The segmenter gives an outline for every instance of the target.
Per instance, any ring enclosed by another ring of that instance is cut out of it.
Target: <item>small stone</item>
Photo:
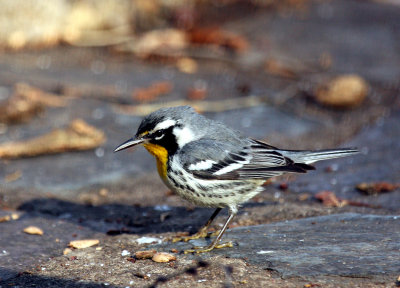
[[[367,195],[375,195],[386,192],[390,192],[400,187],[400,184],[394,184],[386,182],[380,182],[366,183],[362,182],[364,183],[359,183],[356,187],[359,191]]]
[[[11,220],[11,216],[9,215],[5,215],[7,216],[0,217],[0,223],[5,222],[7,222]]]
[[[100,196],[105,197],[109,196],[108,195],[108,190],[105,188],[101,188],[99,192]]]
[[[65,248],[63,252],[63,255],[66,255],[72,252],[73,251],[69,248]]]
[[[93,246],[99,244],[99,240],[97,239],[85,239],[83,240],[75,240],[70,242],[69,245],[70,247],[78,249],[81,249]]]
[[[44,232],[43,231],[41,228],[34,226],[29,226],[27,227],[22,231],[28,234],[35,235],[43,235]]]
[[[315,98],[318,102],[326,106],[338,108],[353,108],[358,106],[362,104],[368,93],[368,83],[364,79],[357,75],[342,75],[331,80],[317,87],[314,92]]]
[[[157,252],[156,250],[145,250],[143,251],[137,251],[135,254],[135,258],[138,259],[149,259],[153,257]]]
[[[156,262],[160,263],[164,263],[177,260],[176,259],[176,256],[173,255],[165,252],[159,252],[155,254],[154,255],[152,258],[153,261]]]
[[[330,191],[321,191],[315,195],[315,198],[321,201],[324,206],[329,207],[341,207],[345,206],[349,204],[347,200],[345,200],[337,198],[337,197],[334,192]]]
[[[185,57],[179,59],[176,64],[178,69],[182,72],[189,74],[192,74],[196,72],[198,68],[197,62],[194,60],[190,58]]]

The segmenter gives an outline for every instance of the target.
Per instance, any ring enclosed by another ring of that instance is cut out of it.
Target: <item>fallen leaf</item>
[[[2,217],[0,217],[0,223],[5,222],[7,222],[13,220],[18,220],[20,217],[20,215],[16,213],[12,213],[11,215],[6,215]]]
[[[321,191],[315,195],[315,198],[321,201],[324,206],[331,207],[342,207],[347,205],[348,203],[348,201],[337,198],[337,197],[334,192],[330,191]]]
[[[133,53],[137,56],[141,58],[148,58],[154,55],[166,55],[181,54],[181,51],[188,46],[187,36],[185,32],[181,30],[177,29],[160,29],[158,30],[152,30],[138,37],[132,41],[123,44],[115,47],[117,52],[127,52]]]
[[[368,93],[369,88],[367,83],[364,79],[357,75],[342,75],[320,85],[315,89],[314,94],[316,100],[320,103],[327,106],[339,108],[353,108],[358,106],[362,104]]]
[[[171,92],[173,88],[173,84],[171,82],[167,81],[162,81],[160,82],[156,82],[152,83],[149,87],[135,89],[132,93],[132,96],[134,100],[144,103],[144,102],[148,102],[156,100],[160,95],[167,94]]]
[[[200,28],[194,28],[188,31],[188,38],[190,43],[200,45],[215,45],[224,48],[228,49],[237,53],[245,52],[248,49],[249,45],[248,41],[242,36],[226,30],[221,29],[217,27],[204,27]]]
[[[22,96],[17,94],[13,94],[7,101],[4,101],[0,107],[0,122],[8,124],[14,124],[28,121],[29,120],[39,114],[44,109],[44,105],[38,102],[33,101]]]
[[[190,88],[188,91],[187,98],[190,100],[203,100],[206,98],[207,94],[207,89],[205,88]]]
[[[160,263],[164,263],[177,260],[176,259],[176,256],[173,255],[165,252],[157,252],[152,258],[153,261],[156,262]]]
[[[149,259],[153,257],[157,252],[156,250],[145,250],[143,251],[137,251],[135,254],[135,258],[138,259]]]
[[[0,223],[5,222],[7,222],[11,220],[11,216],[10,215],[7,215],[0,217]]]
[[[4,101],[0,107],[0,122],[9,124],[25,122],[34,117],[44,110],[45,106],[58,107],[66,106],[66,100],[59,95],[52,94],[22,82],[19,83],[15,84],[13,94],[5,101]]]
[[[105,136],[103,132],[88,124],[80,119],[75,119],[66,129],[56,129],[49,133],[32,139],[16,142],[7,142],[0,145],[0,158],[13,159],[23,157],[32,157],[47,154],[54,154],[69,151],[87,150],[95,148],[102,144],[105,140]]]
[[[270,74],[272,75],[281,77],[286,78],[293,79],[298,77],[297,73],[294,70],[275,59],[270,59],[266,61],[265,66],[265,71]]]
[[[20,82],[15,85],[15,93],[34,102],[36,102],[42,104],[46,106],[55,107],[62,107],[66,105],[67,104],[67,100],[60,95],[58,95],[46,92],[36,87],[30,85],[26,83]]]
[[[34,226],[29,226],[27,227],[22,231],[28,234],[35,235],[43,235],[44,233],[42,229],[38,227]]]
[[[400,184],[394,184],[386,182],[382,182],[366,183],[364,182],[357,185],[356,188],[360,191],[367,195],[375,195],[386,192],[390,192],[400,187]]]
[[[18,170],[13,173],[9,174],[5,176],[5,182],[8,183],[13,182],[17,180],[22,177],[22,172],[19,170]]]
[[[81,249],[93,246],[99,244],[99,240],[97,239],[86,239],[82,240],[76,240],[72,241],[67,245],[73,248],[80,249]]]

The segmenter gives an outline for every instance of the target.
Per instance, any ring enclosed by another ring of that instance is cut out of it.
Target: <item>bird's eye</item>
[[[153,136],[155,140],[159,140],[164,136],[164,132],[161,128],[161,130],[158,130],[153,133]]]

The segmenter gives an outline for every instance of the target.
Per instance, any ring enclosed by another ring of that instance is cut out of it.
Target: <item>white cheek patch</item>
[[[179,147],[181,148],[188,143],[193,141],[194,139],[195,141],[195,136],[191,130],[189,128],[185,127],[183,129],[178,127],[177,127],[173,129],[173,132],[174,134]]]
[[[218,163],[212,160],[204,160],[197,163],[193,164],[191,164],[188,168],[191,170],[206,170],[211,168],[213,164],[214,164]]]
[[[151,131],[158,131],[156,130],[166,129],[170,127],[175,125],[176,123],[176,121],[171,119],[168,119],[161,122],[155,126],[155,128]]]

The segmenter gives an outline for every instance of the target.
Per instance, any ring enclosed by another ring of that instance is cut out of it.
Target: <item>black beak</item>
[[[146,140],[142,138],[137,139],[135,138],[131,138],[118,146],[114,151],[115,152],[117,152],[128,148],[131,147],[135,146],[144,142]]]

